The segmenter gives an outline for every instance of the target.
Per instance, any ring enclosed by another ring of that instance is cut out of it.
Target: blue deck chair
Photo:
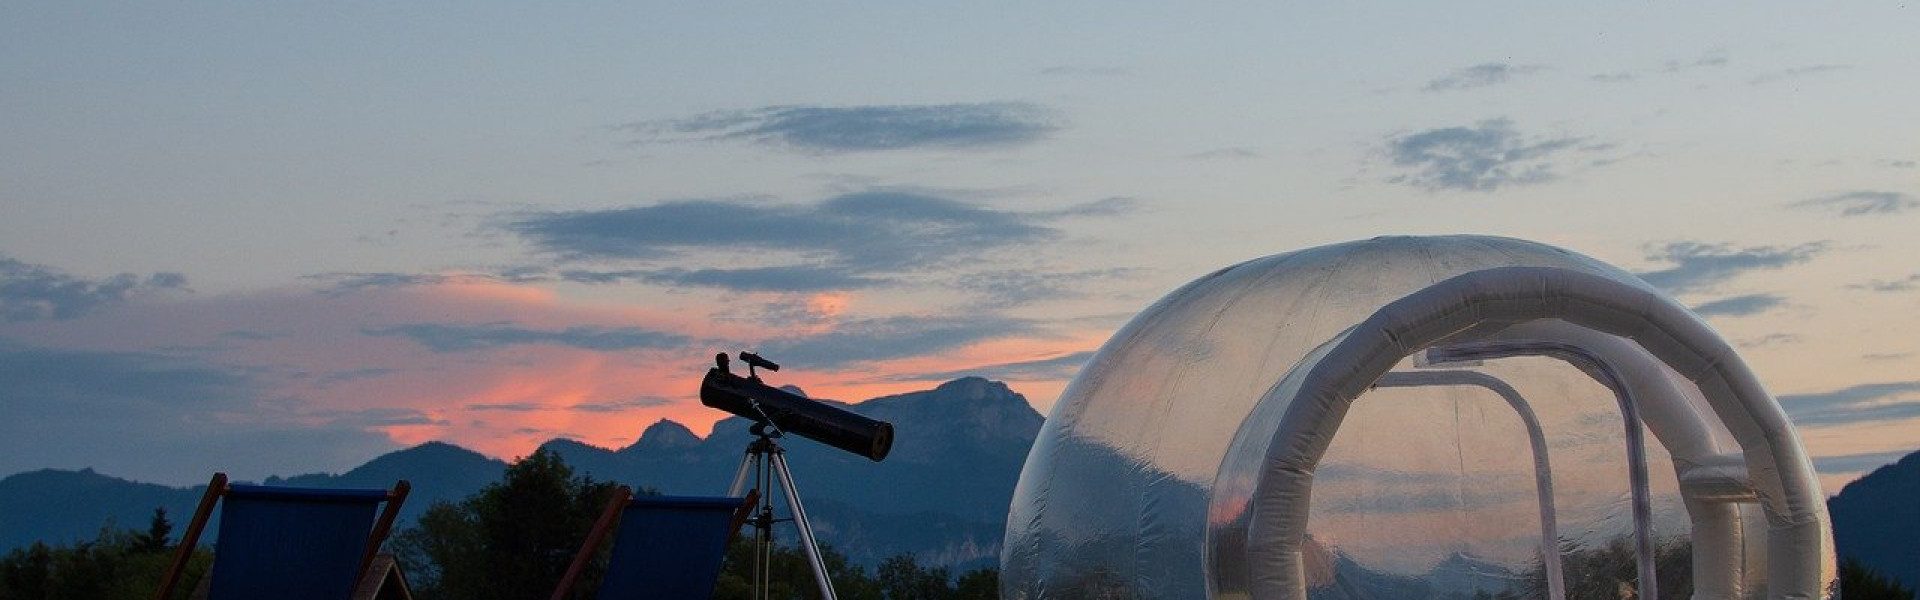
[[[704,600],[711,597],[729,541],[744,521],[751,506],[750,498],[712,497],[633,496],[630,488],[618,488],[551,597],[555,600],[565,600],[584,567],[590,562],[611,529],[615,536],[608,567],[595,597],[599,600]],[[611,524],[618,519],[617,531]]]
[[[155,598],[168,600],[217,502],[222,507],[208,594],[209,600],[347,600],[388,533],[411,486],[403,479],[391,490],[293,488],[228,484],[224,473],[216,473],[180,542],[180,549]]]

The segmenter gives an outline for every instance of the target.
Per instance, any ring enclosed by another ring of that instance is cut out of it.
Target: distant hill
[[[184,522],[205,488],[179,488],[135,482],[99,474],[90,469],[67,471],[49,469],[16,474],[0,480],[0,548],[10,549],[41,540],[51,543],[64,543],[92,538],[109,520],[124,528],[144,529],[154,507],[166,507],[175,522]]]
[[[964,566],[986,565],[997,560],[1006,511],[1024,458],[1043,420],[1024,398],[1001,383],[965,377],[931,389],[848,405],[851,410],[895,424],[896,444],[888,459],[877,464],[800,438],[783,439],[794,474],[822,540],[867,565],[901,552],[915,552],[926,562]],[[64,542],[90,538],[110,519],[125,527],[143,527],[154,506],[165,506],[176,522],[184,522],[205,487],[179,488],[134,482],[92,472],[43,470],[0,478],[0,550],[41,540]],[[716,495],[724,492],[751,438],[744,418],[719,421],[711,435],[701,439],[681,424],[664,420],[649,425],[632,445],[616,450],[565,440],[543,443],[583,474],[671,494]],[[404,477],[414,485],[400,520],[407,525],[435,501],[457,501],[499,478],[506,464],[451,444],[434,442],[390,453],[344,473],[270,477],[263,484],[320,487],[385,487]]]
[[[1899,580],[1910,588],[1920,587],[1920,452],[1915,452],[1892,464],[1884,466],[1842,488],[1839,494],[1829,499],[1828,506],[1833,521],[1836,546],[1843,557],[1854,558],[1885,575]]]

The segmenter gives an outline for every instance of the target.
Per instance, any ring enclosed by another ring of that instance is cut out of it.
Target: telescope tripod
[[[786,520],[794,521],[800,537],[800,547],[806,556],[823,600],[838,600],[829,578],[810,523],[781,447],[774,440],[781,435],[777,430],[769,432],[763,423],[756,423],[750,431],[758,438],[749,445],[729,490],[729,495],[739,497],[745,494],[749,476],[753,478],[760,504],[748,522],[756,529],[753,574],[754,599],[764,600],[768,599],[773,545],[772,530],[774,523]],[[789,519],[775,519],[770,489],[778,481],[793,516]]]

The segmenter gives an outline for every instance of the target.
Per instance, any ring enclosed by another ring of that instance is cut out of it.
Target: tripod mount
[[[746,522],[755,528],[753,579],[754,597],[759,600],[766,600],[769,595],[774,524],[784,521],[792,521],[798,530],[800,546],[806,557],[823,600],[838,600],[827,572],[807,514],[785,458],[784,451],[777,441],[782,431],[766,422],[757,422],[749,429],[755,438],[748,446],[729,490],[729,495],[739,497],[747,494],[750,476],[760,505]],[[780,487],[791,514],[790,519],[775,518],[771,489],[777,483]]]

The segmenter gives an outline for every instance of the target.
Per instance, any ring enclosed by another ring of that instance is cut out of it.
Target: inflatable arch
[[[1625,271],[1562,249],[1503,237],[1378,237],[1261,258],[1214,272],[1173,292],[1136,317],[1103,347],[1058,400],[1028,458],[1010,509],[1001,575],[1003,598],[1234,598],[1303,600],[1535,598],[1546,600],[1832,598],[1835,565],[1822,492],[1789,421],[1731,346],[1683,306]]]

